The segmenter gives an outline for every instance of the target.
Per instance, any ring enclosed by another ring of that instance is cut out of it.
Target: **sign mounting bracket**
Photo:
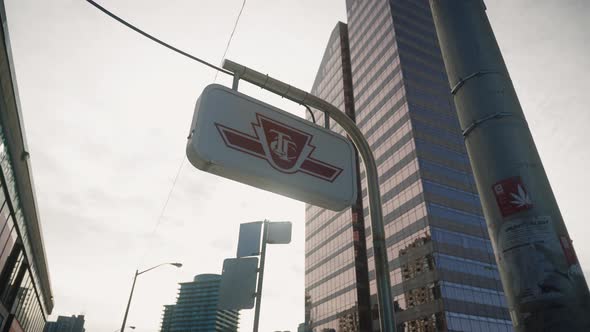
[[[238,72],[235,72],[233,76],[232,89],[236,91],[238,91],[238,87],[240,78],[240,76]]]

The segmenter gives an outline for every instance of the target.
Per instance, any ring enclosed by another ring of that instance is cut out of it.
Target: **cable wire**
[[[216,66],[208,62],[181,50],[151,35],[131,24],[121,18],[92,0],[86,0],[86,1],[112,18],[131,29],[149,39],[182,55],[198,62],[216,70],[223,73],[233,76],[233,73],[222,68]]]
[[[163,206],[162,207],[160,213],[158,217],[155,225],[152,231],[148,240],[148,245],[141,259],[139,264],[141,265],[149,252],[151,240],[153,240],[153,237],[160,225],[162,221],[173,192],[184,165],[185,161],[185,157],[183,155],[181,162],[167,196]]]
[[[194,56],[175,47],[147,33],[116,15],[92,0],[85,0],[89,3],[101,11],[122,24],[149,39],[171,50],[216,70],[215,81],[219,72],[221,72],[233,76],[233,73]],[[150,235],[150,242],[160,225],[163,219],[168,205],[185,162],[184,155],[181,162],[174,179],[163,206],[158,217],[155,225]],[[222,62],[226,55],[236,30],[241,16],[247,0],[244,0],[235,22],[222,57]],[[149,245],[141,259],[139,264],[142,264],[149,251]]]
[[[234,26],[229,38],[225,49],[222,57],[221,62],[225,59],[227,52],[229,48],[235,32],[237,27],[244,8],[247,0],[243,0],[243,2],[241,8],[235,21]],[[214,83],[217,79],[218,72],[217,71],[214,78]]]

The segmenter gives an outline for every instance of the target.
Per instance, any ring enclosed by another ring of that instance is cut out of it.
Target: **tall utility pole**
[[[485,12],[483,0],[429,0],[453,96],[482,204],[512,320],[517,331],[590,331],[590,294],[579,263],[516,94]]]

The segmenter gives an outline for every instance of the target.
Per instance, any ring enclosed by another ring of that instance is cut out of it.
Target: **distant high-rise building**
[[[164,311],[162,317],[161,328],[161,332],[169,332],[171,328],[172,319],[174,314],[175,305],[165,305],[164,307]]]
[[[193,282],[180,283],[180,288],[176,304],[165,306],[162,319],[161,332],[184,332],[188,331],[201,332],[211,332],[215,331],[224,332],[237,332],[238,327],[239,315],[238,311],[230,310],[217,310],[217,306],[219,298],[219,289],[221,280],[221,276],[216,274],[203,274],[195,276]]]
[[[39,213],[33,185],[31,158],[27,144],[13,60],[4,1],[0,0],[0,140],[0,331],[42,332],[45,325],[47,316],[51,313],[54,305],[44,246]]]
[[[346,0],[348,24],[339,23],[330,38],[311,92],[332,103],[352,118],[368,140],[377,161],[396,323],[400,331],[513,331],[468,158],[453,104],[428,0]],[[340,332],[378,330],[378,317],[374,263],[365,171],[361,166],[359,191],[361,200],[351,209],[335,212],[310,205],[306,206],[306,314],[306,321],[314,331],[333,329]],[[343,133],[337,125],[331,124],[331,130]],[[316,119],[324,116],[316,111]]]
[[[297,331],[298,332],[309,332],[307,331],[306,330],[306,324],[304,323],[300,323],[302,324],[299,324]]]
[[[85,322],[84,315],[80,315],[76,316],[72,315],[71,317],[65,316],[58,316],[57,321],[53,322],[47,322],[47,323],[43,331],[46,332],[85,332],[84,324]]]

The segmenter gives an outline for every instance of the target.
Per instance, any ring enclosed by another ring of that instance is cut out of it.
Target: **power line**
[[[208,62],[181,50],[151,35],[124,20],[110,11],[98,4],[92,0],[86,0],[86,1],[112,18],[116,20],[122,24],[133,30],[147,38],[184,56],[203,64],[223,73],[233,76],[233,73],[231,72],[216,66]]]
[[[145,257],[149,251],[150,248],[149,243],[153,238],[153,237],[160,225],[163,219],[166,210],[179,177],[183,168],[185,162],[185,158],[183,155],[181,162],[167,196],[158,218],[150,236],[149,240],[148,245],[141,259],[139,264],[142,264]]]
[[[243,0],[243,2],[241,8],[235,21],[234,26],[229,38],[225,49],[221,60],[222,61],[225,59],[227,52],[229,48],[235,32],[237,27],[244,8],[247,0]],[[217,79],[218,72],[216,72],[214,80],[215,82]]]
[[[216,70],[215,81],[219,72],[222,72],[231,76],[233,76],[232,72],[228,71],[181,50],[147,33],[121,18],[92,0],[86,0],[86,1],[112,18],[129,28],[149,39],[167,48],[198,62]],[[185,160],[184,155],[175,176],[171,187],[167,195],[166,199],[158,217],[155,225],[149,237],[153,238],[162,221],[175,187],[184,165]],[[222,57],[222,62],[225,57],[229,48],[234,35],[242,13],[245,6],[246,0],[244,0],[235,22]],[[140,261],[140,265],[149,251],[149,245]]]
[[[183,167],[186,159],[183,157],[167,197],[165,202],[162,208],[159,216],[150,237],[153,238],[153,237],[162,221],[169,202],[176,185],[178,179]],[[235,21],[234,26],[227,43],[224,53],[222,57],[222,62],[229,48],[235,32],[246,2],[246,0],[244,0],[241,8]],[[216,81],[219,71],[225,72],[233,76],[233,73],[214,67],[219,70],[215,72],[214,82]],[[150,247],[148,246],[141,260],[140,265],[145,258],[145,257],[149,251]],[[207,65],[212,66],[208,62]],[[92,1],[88,0],[86,1]]]

